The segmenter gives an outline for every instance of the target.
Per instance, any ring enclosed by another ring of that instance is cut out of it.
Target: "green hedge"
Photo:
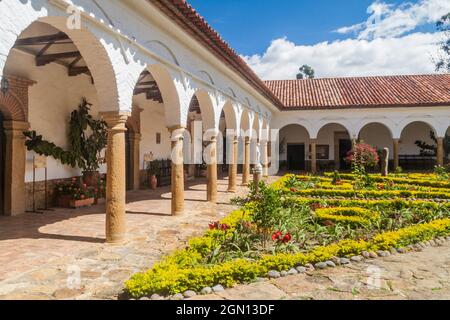
[[[450,219],[443,219],[405,228],[395,231],[378,234],[370,241],[358,240],[345,240],[326,246],[315,248],[306,253],[267,255],[256,261],[243,260],[241,259],[211,266],[197,265],[186,266],[177,262],[178,260],[170,256],[146,272],[133,275],[125,284],[126,291],[135,298],[146,296],[156,293],[165,295],[178,293],[190,290],[200,291],[204,287],[219,284],[230,287],[236,284],[249,282],[260,276],[265,276],[269,270],[288,270],[296,266],[328,260],[336,256],[340,257],[356,255],[363,251],[384,250],[395,247],[402,247],[422,241],[429,240],[437,237],[450,235]],[[187,249],[183,251],[186,256],[198,254]]]

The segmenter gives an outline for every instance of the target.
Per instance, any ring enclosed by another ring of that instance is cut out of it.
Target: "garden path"
[[[406,300],[411,299],[415,300],[440,299],[446,300],[450,299],[450,242],[445,242],[442,246],[428,247],[420,252],[411,252],[404,254],[397,254],[383,258],[371,259],[358,263],[353,263],[349,265],[285,277],[273,280],[269,280],[248,285],[241,285],[216,294],[193,297],[198,300],[284,300]]]
[[[194,236],[203,234],[209,222],[219,220],[234,209],[228,204],[229,200],[237,195],[226,193],[228,180],[218,180],[219,202],[216,206],[206,202],[206,185],[204,180],[189,182],[185,194],[185,215],[174,217],[170,215],[170,188],[166,187],[153,191],[145,190],[127,193],[127,242],[121,245],[110,245],[104,243],[105,210],[103,205],[76,210],[60,209],[40,215],[34,214],[26,214],[14,217],[0,217],[0,299],[116,299],[123,288],[123,282],[136,272],[148,269],[165,254],[185,245],[187,240]],[[238,194],[244,194],[247,188],[239,187]]]

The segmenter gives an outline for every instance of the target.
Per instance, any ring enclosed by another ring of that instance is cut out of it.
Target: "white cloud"
[[[450,0],[421,0],[417,3],[406,3],[396,6],[379,1],[374,2],[368,7],[367,12],[371,16],[364,22],[349,26],[343,27],[336,30],[336,32],[343,34],[356,33],[358,39],[362,39],[369,40],[382,37],[383,38],[398,37],[412,31],[421,25],[433,23],[439,20],[442,16],[450,11]]]
[[[307,64],[314,68],[318,77],[365,76],[376,75],[417,74],[432,73],[436,70],[432,59],[438,55],[438,42],[443,39],[441,34],[414,32],[418,26],[434,23],[450,10],[450,0],[421,0],[416,3],[406,2],[397,6],[380,1],[375,1],[368,7],[367,11],[370,16],[366,21],[356,24],[340,28],[335,31],[344,34],[350,34],[352,38],[330,42],[325,42],[307,46],[295,44],[284,38],[274,40],[264,54],[243,57],[262,79],[294,79],[300,66]]]
[[[333,77],[408,74],[434,73],[434,65],[432,59],[438,51],[436,44],[441,39],[441,35],[437,33],[414,33],[398,38],[379,38],[372,40],[349,39],[345,40],[319,43],[311,46],[297,45],[285,38],[274,40],[263,55],[255,55],[244,58],[260,77],[265,80],[288,79],[294,79],[300,66],[306,63],[315,69],[317,77]]]

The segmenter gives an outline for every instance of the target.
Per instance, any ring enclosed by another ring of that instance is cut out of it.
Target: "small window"
[[[159,144],[157,145],[161,144],[161,133],[156,133],[156,144]]]

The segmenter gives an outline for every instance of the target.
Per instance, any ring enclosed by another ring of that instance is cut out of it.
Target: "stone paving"
[[[188,187],[185,193],[185,215],[174,217],[170,216],[170,187],[162,188],[156,191],[144,190],[129,193],[127,197],[127,242],[121,245],[111,245],[104,243],[105,235],[104,231],[105,221],[104,205],[76,210],[60,209],[42,214],[26,214],[15,217],[0,217],[0,299],[116,299],[123,288],[123,283],[133,273],[145,270],[164,255],[184,245],[189,238],[203,234],[209,222],[217,220],[229,213],[233,208],[228,203],[231,198],[246,192],[246,188],[240,187],[237,194],[230,194],[226,192],[228,181],[218,180],[219,202],[216,206],[206,202],[206,183],[202,180],[188,183]]]
[[[215,294],[194,297],[195,300],[406,300],[410,299],[414,300],[437,299],[446,300],[450,299],[450,243],[446,242],[443,246],[429,247],[420,252],[411,252],[404,254],[398,254],[383,258],[369,259],[359,263],[353,263],[349,265],[301,274],[245,285],[238,286]]]
[[[117,299],[123,288],[123,283],[131,274],[148,269],[163,256],[184,245],[189,238],[202,234],[209,222],[218,220],[234,209],[228,203],[231,198],[246,192],[246,188],[240,187],[237,194],[226,194],[227,180],[219,180],[219,202],[216,206],[206,202],[206,186],[204,181],[190,182],[186,191],[185,214],[178,217],[170,217],[170,189],[164,188],[154,191],[145,190],[128,193],[127,216],[128,241],[121,245],[104,244],[104,228],[105,220],[104,205],[78,210],[58,210],[41,215],[27,214],[16,217],[0,217],[0,299]],[[450,243],[446,242],[443,246],[427,248],[421,252],[415,252],[370,260],[334,268],[236,287],[217,294],[195,297],[195,299],[360,299],[450,299]],[[379,284],[380,288],[373,288],[373,284]]]

